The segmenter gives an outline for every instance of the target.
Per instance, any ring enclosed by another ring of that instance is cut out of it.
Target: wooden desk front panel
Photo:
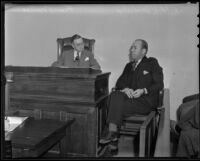
[[[72,117],[76,119],[71,128],[71,134],[68,133],[67,135],[71,140],[71,144],[69,145],[65,138],[66,146],[67,150],[71,155],[80,156],[97,156],[98,140],[103,124],[98,121],[102,120],[98,117],[99,111],[106,103],[101,103],[97,105],[98,100],[102,97],[108,94],[108,78],[110,73],[103,74],[95,76],[96,75],[88,76],[83,75],[74,77],[71,75],[57,75],[50,73],[51,74],[25,72],[27,73],[19,72],[14,72],[14,82],[9,84],[10,96],[10,103],[9,110],[14,110],[19,111],[19,115],[29,116],[33,116],[41,118],[49,118],[53,119],[64,120]]]
[[[20,73],[14,76],[14,83],[11,83],[11,85],[10,92],[15,94],[16,95],[12,95],[11,99],[19,99],[25,102],[29,100],[27,99],[35,100],[39,101],[41,103],[45,102],[50,103],[54,102],[55,104],[59,104],[59,102],[63,103],[64,102],[74,102],[91,103],[95,103],[94,96],[94,88],[90,88],[94,86],[94,81],[90,79],[79,79],[64,77],[62,78],[58,77],[53,77],[46,75],[46,79],[44,75],[37,75],[30,73],[22,74]]]

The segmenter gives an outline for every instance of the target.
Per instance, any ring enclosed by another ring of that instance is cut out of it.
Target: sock
[[[109,123],[109,131],[113,132],[117,132],[117,125],[113,123]]]

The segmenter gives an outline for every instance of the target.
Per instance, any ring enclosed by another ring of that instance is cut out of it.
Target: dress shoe
[[[114,142],[118,140],[118,139],[117,135],[118,137],[117,132],[108,132],[106,136],[102,137],[99,142],[101,144],[107,144],[111,142]]]

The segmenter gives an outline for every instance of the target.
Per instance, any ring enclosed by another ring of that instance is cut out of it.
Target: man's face
[[[142,48],[142,42],[140,41],[136,41],[131,45],[130,50],[129,57],[131,61],[137,60],[136,61],[142,58],[145,54],[145,49]]]
[[[78,38],[80,39],[76,39],[74,40],[72,45],[74,49],[78,51],[79,52],[83,51],[84,49],[84,43],[82,38]]]

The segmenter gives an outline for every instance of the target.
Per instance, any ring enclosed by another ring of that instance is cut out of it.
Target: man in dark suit
[[[100,70],[100,66],[96,59],[94,57],[93,52],[92,54],[89,50],[85,50],[84,47],[84,43],[82,37],[78,35],[74,35],[72,38],[72,45],[73,49],[71,50],[67,50],[62,52],[62,53],[59,57],[57,61],[52,64],[52,66],[62,67],[79,68],[91,68]]]
[[[164,88],[162,67],[158,63],[157,59],[151,57],[147,59],[146,55],[148,50],[148,45],[146,41],[141,39],[135,40],[130,49],[129,57],[131,60],[131,62],[127,63],[125,67],[123,72],[117,81],[116,86],[117,90],[111,93],[110,97],[110,101],[108,115],[109,130],[108,134],[100,139],[100,144],[105,144],[117,141],[117,131],[118,127],[120,127],[122,119],[126,114],[148,114],[158,105],[158,101],[159,91]]]

